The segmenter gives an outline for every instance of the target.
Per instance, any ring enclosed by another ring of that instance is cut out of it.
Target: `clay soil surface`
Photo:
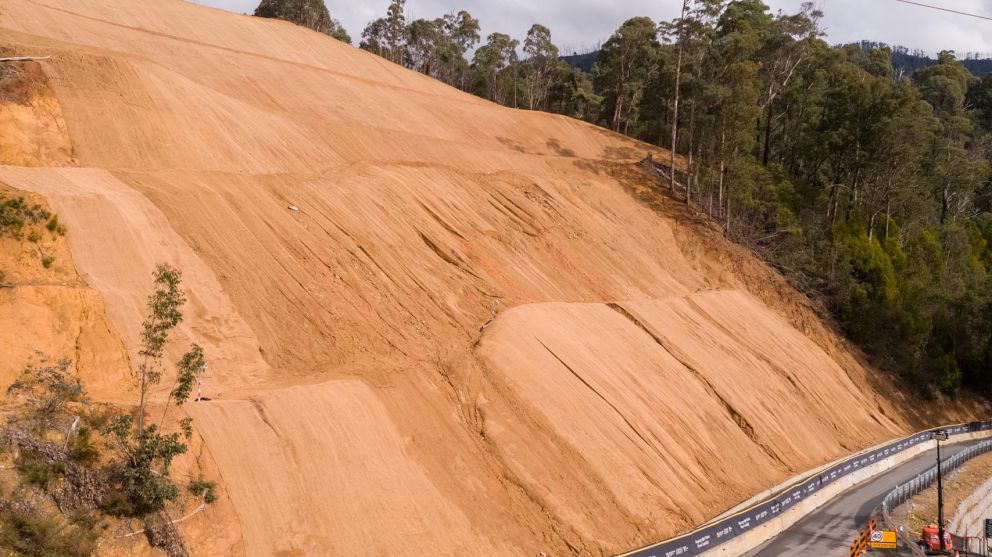
[[[211,517],[182,526],[196,555],[245,552],[249,556],[360,555],[603,555],[636,547],[683,530],[800,471],[919,427],[923,418],[907,413],[902,393],[866,369],[779,276],[665,197],[632,166],[651,148],[566,117],[502,108],[324,36],[281,22],[241,16],[174,0],[5,0],[0,13],[2,45],[18,53],[53,55],[31,67],[36,91],[0,99],[0,124],[21,134],[13,147],[0,140],[0,182],[46,201],[68,227],[61,275],[11,275],[15,288],[0,291],[0,337],[6,345],[32,317],[49,311],[47,335],[37,326],[23,341],[51,353],[86,347],[78,356],[96,397],[112,402],[128,400],[127,358],[135,356],[143,307],[156,262],[181,267],[189,300],[175,346],[202,343],[209,361],[204,393],[212,400],[186,405],[204,442],[201,452],[231,500]]]

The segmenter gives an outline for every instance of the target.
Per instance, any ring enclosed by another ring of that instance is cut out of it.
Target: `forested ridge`
[[[976,77],[950,52],[941,52],[934,64],[909,71],[896,71],[891,48],[867,43],[830,47],[818,26],[822,14],[810,2],[797,13],[773,13],[760,0],[683,0],[679,18],[658,22],[646,17],[631,17],[603,44],[589,73],[562,61],[549,28],[535,23],[521,40],[497,31],[480,43],[479,22],[465,10],[433,19],[406,20],[403,0],[395,0],[382,18],[370,22],[361,35],[360,48],[506,106],[566,114],[678,152],[689,164],[684,173],[662,168],[670,194],[712,217],[728,237],[752,247],[826,308],[847,336],[861,346],[877,365],[901,374],[924,392],[954,394],[963,385],[985,392],[992,390],[992,187],[990,180],[992,117],[992,76]]]
[[[876,49],[891,49],[891,58],[894,72],[897,77],[909,76],[917,69],[938,64],[938,56],[921,50],[895,45],[890,46],[884,43],[864,40],[854,43],[866,52]],[[970,52],[965,54],[962,59],[959,53],[958,58],[966,68],[978,77],[983,77],[992,72],[992,54]],[[599,47],[584,52],[567,54],[560,57],[567,62],[572,66],[590,73],[597,58]],[[846,48],[846,45],[836,45],[835,48]]]
[[[887,48],[892,51],[892,62],[896,74],[910,75],[917,69],[936,65],[939,61],[939,56],[916,49],[912,50],[903,46],[890,46],[882,43],[867,41],[859,41],[858,46],[867,51],[879,48]],[[957,57],[970,72],[979,77],[983,77],[992,71],[992,54],[976,52],[956,53]]]

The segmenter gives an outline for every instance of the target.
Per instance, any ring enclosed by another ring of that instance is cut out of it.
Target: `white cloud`
[[[944,49],[960,52],[985,52],[992,56],[992,21],[979,19],[935,10],[891,0],[817,0],[816,3],[825,14],[823,23],[828,33],[827,40],[833,44],[863,40],[872,40],[936,53]],[[992,17],[992,4],[986,0],[921,0],[922,3]],[[802,0],[765,0],[777,9],[792,11],[797,10]]]
[[[520,39],[532,23],[542,23],[552,30],[553,37],[560,47],[578,50],[595,45],[606,38],[627,18],[642,15],[658,19],[669,19],[677,14],[679,0],[522,0],[408,0],[407,16],[432,18],[451,11],[466,9],[481,21],[484,35],[494,31],[506,32]],[[816,0],[817,5],[825,12],[824,25],[828,33],[827,40],[832,43],[850,42],[863,39],[901,45],[930,52],[948,49],[959,52],[984,52],[992,56],[992,21],[951,14],[890,0]],[[385,13],[388,0],[326,0],[332,15],[342,21],[356,42],[367,22]],[[992,3],[987,0],[923,0],[930,4],[992,17]],[[252,13],[258,0],[193,0],[199,3],[238,12]],[[796,11],[804,0],[764,0],[775,10]]]

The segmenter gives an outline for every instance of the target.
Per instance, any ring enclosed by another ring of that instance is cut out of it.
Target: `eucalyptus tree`
[[[389,58],[389,48],[386,39],[386,22],[384,18],[378,18],[368,23],[362,32],[359,48],[373,53],[384,58]]]
[[[408,59],[406,49],[407,45],[408,31],[405,14],[405,0],[392,0],[387,8],[386,17],[376,19],[368,23],[362,33],[362,38],[359,47],[364,50],[370,51],[395,63],[402,65],[408,63]]]
[[[977,86],[979,82],[954,56],[953,52],[945,51],[940,53],[937,65],[917,70],[913,77],[925,100],[931,105],[940,124],[940,131],[934,138],[928,158],[928,169],[933,179],[934,193],[940,204],[940,221],[942,225],[950,217],[966,210],[981,182],[984,169],[979,154],[975,152],[975,124],[965,104],[967,94],[970,87]]]
[[[443,29],[443,22],[439,20],[416,19],[410,24],[407,30],[407,49],[409,68],[439,79],[439,71],[444,50]]]
[[[506,90],[508,89],[506,71],[516,71],[517,54],[516,50],[519,45],[519,41],[503,33],[496,32],[488,35],[486,44],[478,48],[474,54],[472,67],[478,77],[480,85],[488,98],[494,102],[501,104],[507,104]],[[516,79],[510,79],[513,92],[516,93]]]
[[[440,79],[464,90],[469,72],[469,64],[466,58],[467,52],[480,42],[480,22],[467,11],[462,10],[454,14],[446,14],[440,19],[441,36],[444,41],[439,56],[442,63]]]
[[[287,20],[291,22],[331,36],[337,39],[350,44],[351,39],[347,32],[338,20],[332,18],[323,0],[262,0],[254,12],[254,16]]]
[[[609,113],[604,113],[610,128],[618,132],[628,133],[632,119],[636,119],[636,109],[644,93],[645,86],[657,67],[660,45],[658,40],[656,24],[648,17],[634,17],[624,22],[603,45],[594,68],[594,81],[596,88],[604,98],[603,108]]]
[[[559,51],[551,39],[551,32],[547,27],[535,23],[528,32],[523,44],[523,51],[527,58],[524,63],[529,109],[545,109],[549,92],[558,73],[557,68]]]
[[[679,149],[680,107],[683,94],[688,94],[689,106],[688,138],[685,150],[687,157],[686,182],[686,203],[691,201],[694,172],[693,159],[696,152],[694,141],[697,110],[705,81],[703,75],[709,65],[707,58],[712,55],[712,43],[715,33],[716,19],[723,10],[724,0],[683,0],[680,17],[670,22],[663,22],[659,27],[662,37],[674,46],[674,61],[670,66],[674,72],[670,126],[671,139],[670,186],[673,192],[676,181],[676,154]]]
[[[762,164],[768,165],[770,153],[773,122],[775,118],[775,103],[782,91],[786,89],[802,65],[807,62],[814,48],[815,43],[822,34],[820,23],[823,13],[811,2],[803,2],[800,12],[792,14],[781,13],[776,16],[764,37],[764,43],[759,52],[760,74],[764,86],[759,103],[764,116],[764,126],[762,156]]]
[[[393,0],[388,7],[385,19],[384,34],[384,38],[390,54],[389,59],[395,63],[402,65],[406,63],[405,56],[405,49],[408,31],[406,26],[405,7],[406,0]]]

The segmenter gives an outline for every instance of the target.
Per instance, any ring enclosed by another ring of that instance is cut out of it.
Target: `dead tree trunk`
[[[693,143],[694,135],[695,113],[696,111],[695,102],[691,102],[688,142],[688,156],[686,172],[686,205],[691,205],[691,198],[693,177],[693,157],[694,147]]]
[[[888,240],[889,236],[890,224],[889,224],[891,213],[890,209],[891,207],[891,198],[887,198],[886,202],[885,221],[885,226],[884,239]]]
[[[725,147],[726,133],[725,128],[721,130],[720,151],[719,172],[718,183],[718,203],[717,201],[718,214],[723,212],[723,201],[726,169],[725,152]]]
[[[762,165],[767,167],[769,163],[770,151],[770,137],[772,130],[772,114],[774,101],[769,103],[769,105],[765,119],[764,140],[762,160]]]
[[[11,62],[34,61],[47,60],[51,58],[49,54],[48,56],[30,56],[12,57],[8,57],[0,58],[0,62]]]

